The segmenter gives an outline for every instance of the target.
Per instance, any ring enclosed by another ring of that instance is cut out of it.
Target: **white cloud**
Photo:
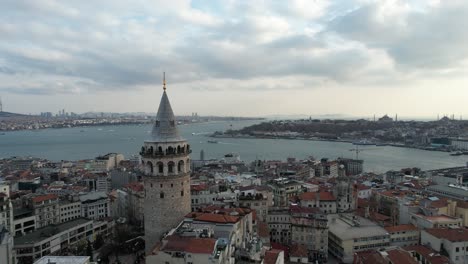
[[[326,1],[322,0],[281,2],[259,1],[225,1],[218,4],[205,0],[203,8],[188,0],[158,1],[140,1],[110,0],[93,3],[78,1],[11,1],[4,2],[0,14],[0,93],[17,94],[28,96],[63,94],[82,94],[97,95],[104,91],[145,93],[151,86],[159,85],[162,71],[167,71],[171,84],[190,92],[225,91],[230,89],[242,91],[268,92],[268,96],[279,96],[286,91],[299,91],[306,94],[328,87],[352,94],[356,86],[375,90],[384,87],[412,87],[431,77],[434,82],[451,78],[455,84],[463,83],[468,68],[468,33],[464,27],[468,6],[465,1],[418,1],[386,0]],[[307,101],[299,101],[294,109],[307,108]]]

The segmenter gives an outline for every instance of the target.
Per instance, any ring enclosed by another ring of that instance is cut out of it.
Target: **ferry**
[[[206,142],[210,143],[214,143],[215,144],[220,143],[218,141],[214,140],[209,140]]]
[[[459,156],[464,155],[464,153],[460,151],[456,151],[458,152],[450,153],[450,156]]]

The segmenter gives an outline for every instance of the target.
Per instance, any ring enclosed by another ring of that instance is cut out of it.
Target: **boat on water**
[[[214,143],[215,144],[220,143],[218,141],[214,140],[209,140],[206,142],[210,143]]]
[[[371,141],[369,141],[366,139],[362,140],[361,140],[353,142],[353,145],[375,145],[375,143]]]
[[[464,155],[464,153],[460,151],[456,151],[458,152],[450,153],[450,156],[459,156]]]
[[[379,146],[386,146],[389,144],[385,143],[377,143],[374,145]]]

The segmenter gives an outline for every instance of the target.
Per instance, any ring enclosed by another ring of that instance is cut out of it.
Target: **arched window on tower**
[[[148,161],[147,164],[148,169],[150,173],[153,173],[154,170],[152,162]]]
[[[181,160],[178,162],[178,172],[181,173],[185,173],[184,162],[185,161]]]
[[[168,173],[174,173],[174,166],[175,166],[174,162],[170,161],[169,163],[168,161]]]
[[[160,194],[160,198],[164,198],[164,192],[161,192]]]
[[[153,150],[154,150],[152,145],[149,149],[149,154],[152,155],[153,155]]]
[[[164,164],[162,162],[158,162],[157,164],[158,168],[158,173],[162,174],[164,171]]]
[[[173,154],[174,152],[174,148],[171,146],[169,146],[167,150],[167,154]]]
[[[143,147],[145,146],[141,147],[141,153],[144,154],[145,152],[145,147]]]
[[[161,146],[159,146],[158,149],[159,154],[162,154],[163,152],[163,150]]]
[[[178,154],[181,153],[181,148],[179,144],[177,147],[177,152]]]

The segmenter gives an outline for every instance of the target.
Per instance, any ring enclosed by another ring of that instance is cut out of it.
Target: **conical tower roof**
[[[159,106],[156,118],[151,134],[151,141],[156,142],[163,142],[182,141],[184,140],[179,134],[176,124],[176,119],[173,112],[172,108],[167,95],[166,91],[164,90]]]

